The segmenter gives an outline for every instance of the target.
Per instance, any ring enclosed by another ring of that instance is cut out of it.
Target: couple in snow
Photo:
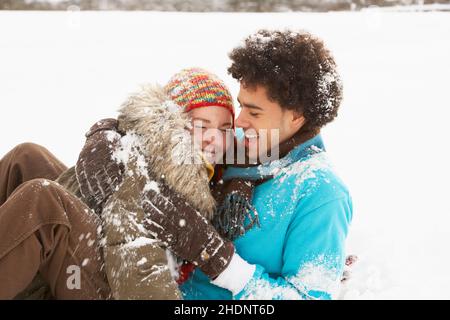
[[[216,76],[200,68],[185,69],[178,73],[164,86],[146,86],[139,92],[130,96],[120,109],[118,118],[98,121],[86,135],[86,143],[75,166],[69,169],[44,148],[33,144],[23,144],[16,147],[0,161],[0,299],[52,298],[69,299],[332,299],[338,291],[345,262],[345,241],[352,216],[352,203],[348,190],[330,166],[320,133],[321,129],[336,117],[342,97],[342,87],[333,57],[321,40],[306,32],[260,30],[229,54],[232,62],[228,71],[240,84],[238,99],[241,109],[237,119],[232,98],[225,84]],[[266,161],[265,155],[275,153],[279,156]],[[244,146],[242,158],[238,146]]]

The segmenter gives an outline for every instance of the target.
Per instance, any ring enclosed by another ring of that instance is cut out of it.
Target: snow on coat
[[[141,91],[133,95],[122,105],[118,119],[120,131],[126,133],[121,139],[120,144],[112,158],[126,166],[122,184],[106,203],[102,213],[103,222],[105,266],[114,297],[118,299],[180,299],[181,295],[176,280],[178,274],[175,259],[145,228],[145,213],[142,205],[145,200],[145,193],[150,190],[158,192],[161,179],[175,192],[181,195],[197,210],[210,218],[215,208],[215,202],[210,193],[208,181],[208,173],[198,150],[192,147],[190,132],[188,130],[191,124],[186,114],[167,97],[163,89],[158,86],[144,86]],[[170,214],[162,208],[154,208],[164,214]]]

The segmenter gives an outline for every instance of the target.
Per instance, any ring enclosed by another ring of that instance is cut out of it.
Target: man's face
[[[274,148],[280,143],[285,141],[291,137],[301,128],[304,123],[304,117],[292,110],[282,109],[278,103],[270,100],[264,86],[248,87],[241,84],[238,96],[238,101],[241,107],[241,111],[235,123],[237,127],[241,127],[244,130],[245,136],[244,142],[247,155],[252,160],[256,160],[258,155],[261,159],[268,155],[268,151]]]

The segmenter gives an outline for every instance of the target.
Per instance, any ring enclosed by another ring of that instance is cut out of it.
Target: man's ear
[[[297,131],[305,124],[306,120],[303,114],[299,113],[300,112],[293,111],[292,118],[292,124],[291,122],[293,129],[295,129]]]

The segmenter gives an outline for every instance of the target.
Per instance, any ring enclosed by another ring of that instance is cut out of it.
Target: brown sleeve
[[[151,232],[153,236],[165,243],[169,249],[175,253],[178,257],[193,263],[201,268],[201,270],[212,279],[218,276],[228,265],[234,253],[234,246],[232,242],[222,238],[209,221],[202,216],[195,208],[180,195],[168,187],[163,181],[159,181],[157,187],[149,190],[145,194],[142,205],[146,216],[146,228]]]
[[[153,239],[149,232],[144,227],[145,214],[142,209],[139,199],[145,184],[142,176],[134,174],[125,176],[121,185],[106,203],[101,214],[103,225],[105,267],[109,283],[113,294],[116,299],[140,299],[177,300],[182,298],[176,282],[173,278],[169,268],[169,264],[165,249],[161,247],[160,242]],[[128,169],[131,173],[136,171],[135,165],[128,164]]]
[[[122,176],[124,169],[123,165],[114,158],[114,153],[120,145],[121,134],[117,129],[117,120],[113,119],[106,119],[98,122],[92,127],[86,135],[86,142],[80,154],[75,167],[76,177],[78,182],[81,199],[98,213],[101,211],[104,204],[120,184],[122,180]]]

